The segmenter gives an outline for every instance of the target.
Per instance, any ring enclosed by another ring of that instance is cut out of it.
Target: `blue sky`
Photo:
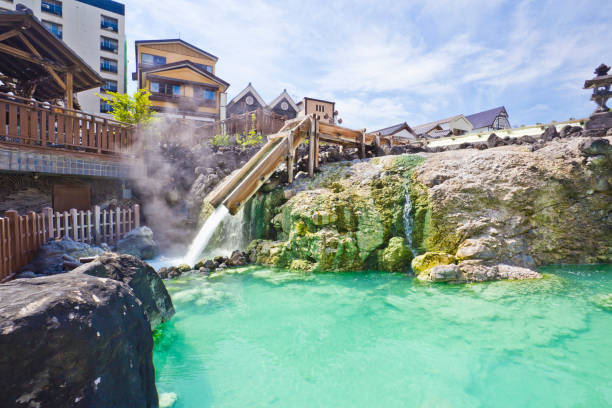
[[[126,0],[125,4],[130,72],[134,71],[133,40],[179,37],[218,56],[217,75],[231,84],[228,100],[251,82],[266,101],[271,101],[285,88],[297,100],[305,96],[333,100],[346,126],[373,130],[404,121],[414,125],[462,113],[466,115],[501,105],[507,107],[512,126],[588,116],[595,108],[583,86],[584,80],[593,76],[593,69],[601,63],[612,64],[612,1],[608,0],[522,0],[332,1],[266,1]]]

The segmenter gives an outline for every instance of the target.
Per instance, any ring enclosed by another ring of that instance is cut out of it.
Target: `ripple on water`
[[[499,282],[465,285],[421,284],[402,274],[332,274],[308,275],[262,268],[247,268],[238,273],[225,273],[213,279],[189,278],[168,283],[177,311],[176,317],[162,326],[156,340],[155,359],[158,390],[179,395],[175,407],[314,406],[352,407],[357,406],[473,407],[612,406],[612,320],[606,308],[612,292],[612,267],[590,269],[564,268],[548,269],[544,279],[533,281]]]

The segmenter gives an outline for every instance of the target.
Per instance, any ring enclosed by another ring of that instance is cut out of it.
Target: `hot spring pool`
[[[612,407],[612,265],[602,266],[545,268],[546,277],[538,281],[500,282],[466,285],[422,284],[405,275],[373,273],[303,275],[260,268],[249,268],[211,278],[184,278],[167,283],[178,313],[157,332],[154,356],[158,393],[176,393],[175,407],[561,407]]]

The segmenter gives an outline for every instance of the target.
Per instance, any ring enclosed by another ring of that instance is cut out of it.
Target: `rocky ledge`
[[[158,401],[152,357],[153,345],[152,326],[170,317],[174,312],[171,301],[160,279],[150,266],[130,255],[104,254],[91,263],[82,266],[71,272],[29,279],[19,279],[0,285],[0,346],[4,352],[0,354],[0,406],[5,407],[158,407]]]
[[[563,263],[612,263],[612,148],[609,137],[591,138],[575,134],[570,138],[554,138],[538,147],[516,145],[492,147],[484,150],[472,149],[384,157],[329,165],[313,180],[299,177],[293,185],[257,195],[246,207],[247,222],[257,238],[249,247],[249,257],[257,263],[310,271],[341,271],[373,269],[393,271],[414,271],[421,279],[431,281],[470,282],[487,280],[536,278],[540,276],[535,269],[541,265]],[[443,254],[444,262],[422,263],[422,256],[431,257],[430,253]]]

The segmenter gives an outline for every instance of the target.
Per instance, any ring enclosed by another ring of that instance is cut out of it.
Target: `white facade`
[[[22,4],[31,9],[36,17],[46,25],[55,24],[52,31],[57,35],[57,29],[61,28],[63,41],[104,79],[116,82],[117,91],[122,93],[126,92],[125,28],[124,5],[120,3],[108,0],[64,0],[60,1],[32,0],[0,0],[0,8],[15,10],[17,4]],[[101,109],[100,99],[96,94],[102,93],[100,87],[76,94],[76,99],[83,111],[94,114],[101,114]],[[117,72],[102,69],[102,57],[112,61],[105,66],[112,69],[112,62],[116,62]],[[109,28],[102,28],[103,16],[107,22],[117,22],[117,31],[114,31],[114,23],[106,24]],[[103,39],[107,48],[116,48],[116,52],[103,48]]]

